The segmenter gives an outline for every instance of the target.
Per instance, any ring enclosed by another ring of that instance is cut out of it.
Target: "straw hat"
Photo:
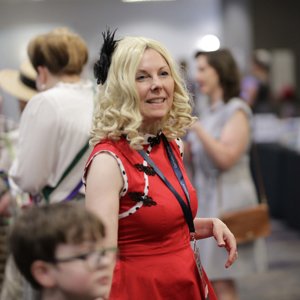
[[[36,72],[29,61],[27,60],[20,65],[20,70],[5,69],[0,71],[0,87],[6,92],[14,96],[20,100],[26,101],[26,102],[30,100],[37,92],[35,85],[35,81],[37,76]]]

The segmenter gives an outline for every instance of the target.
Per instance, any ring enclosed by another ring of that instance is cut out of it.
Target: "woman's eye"
[[[137,75],[136,78],[137,81],[141,81],[147,78],[148,77],[144,74],[139,74],[141,75]]]
[[[169,72],[167,71],[163,71],[160,73],[162,74],[160,75],[165,77],[169,75]]]

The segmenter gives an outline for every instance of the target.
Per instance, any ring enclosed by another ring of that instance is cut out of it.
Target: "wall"
[[[250,9],[250,0],[223,0],[222,3],[223,29],[223,37],[224,41],[223,46],[230,48],[234,55],[237,61],[242,72],[246,72],[249,71],[249,65],[250,57],[252,50],[252,26],[251,17],[249,13]]]
[[[91,65],[99,50],[101,39],[101,32],[108,26],[112,28],[118,28],[118,36],[129,35],[143,35],[160,40],[170,49],[176,58],[184,57],[191,59],[194,52],[197,39],[206,33],[213,33],[220,36],[221,30],[220,0],[183,0],[161,3],[156,2],[150,3],[123,3],[118,0],[101,1],[93,0],[78,1],[74,0],[49,0],[42,2],[8,0],[10,1],[0,0],[0,42],[2,46],[0,50],[0,68],[9,67],[17,68],[19,64],[26,56],[26,49],[27,41],[36,34],[46,31],[56,26],[68,26],[72,28],[84,37],[88,43],[91,55]],[[17,109],[15,103],[11,100],[3,106],[8,115],[15,115]]]
[[[274,1],[251,0],[252,4],[252,8],[251,12],[253,27],[253,44],[254,48],[265,48],[272,51],[280,49],[287,49],[293,53],[295,57],[295,73],[296,89],[298,97],[300,97],[300,40],[299,36],[300,20],[299,16],[300,8],[300,1],[296,0]]]
[[[85,38],[89,46],[91,58],[87,74],[91,76],[91,67],[98,54],[101,41],[101,32],[108,26],[112,28],[118,28],[117,36],[121,37],[125,35],[142,35],[157,39],[164,43],[178,60],[183,58],[187,59],[191,70],[193,65],[193,55],[196,49],[198,40],[205,34],[215,34],[221,39],[221,45],[236,47],[238,37],[234,33],[228,32],[224,40],[224,34],[223,21],[222,0],[179,0],[167,2],[137,3],[123,3],[119,0],[46,0],[42,1],[24,0],[0,0],[0,42],[1,46],[0,53],[0,69],[9,67],[18,68],[19,64],[26,56],[26,47],[28,40],[37,34],[47,31],[57,26],[69,26]],[[19,118],[17,103],[5,94],[4,112],[15,119]],[[243,7],[230,13],[235,6],[227,5],[226,10],[228,16],[234,16],[241,20],[244,13]],[[236,52],[243,56],[248,47],[248,43],[240,43]],[[245,29],[240,27],[240,35],[247,41],[248,33],[243,33]]]

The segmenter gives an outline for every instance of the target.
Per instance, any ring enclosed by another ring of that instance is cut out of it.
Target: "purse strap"
[[[160,170],[149,156],[144,150],[138,150],[138,152],[144,159],[154,170],[160,178],[175,196],[182,209],[185,219],[191,233],[195,233],[195,230],[192,213],[190,205],[190,198],[188,190],[182,173],[180,169],[177,161],[170,145],[166,137],[162,133],[161,136],[165,146],[169,160],[179,182],[188,200],[188,204],[183,200],[176,190]]]
[[[66,169],[62,175],[58,182],[54,187],[48,186],[47,186],[42,189],[42,193],[48,204],[49,202],[49,198],[52,193],[61,183],[71,171],[80,160],[89,148],[89,143],[87,142],[79,151]],[[73,195],[76,190],[78,192],[81,186],[80,184],[81,180],[73,190],[72,190],[71,194]],[[67,199],[70,197],[68,196],[66,199]]]

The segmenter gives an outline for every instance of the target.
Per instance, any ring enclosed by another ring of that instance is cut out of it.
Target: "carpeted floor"
[[[272,232],[271,236],[267,238],[267,244],[269,267],[268,271],[246,277],[238,281],[238,285],[240,294],[240,300],[300,300],[300,231],[296,231],[278,220],[272,220]]]

